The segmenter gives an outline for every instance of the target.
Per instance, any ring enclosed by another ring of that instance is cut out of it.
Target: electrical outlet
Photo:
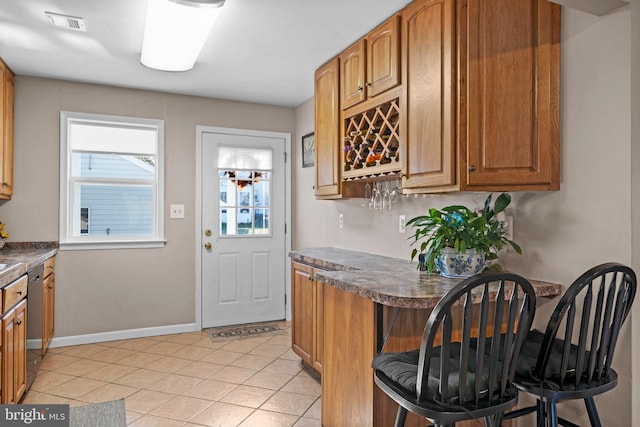
[[[406,219],[405,215],[400,215],[399,218],[399,233],[400,233],[404,234],[406,231]]]
[[[514,224],[514,217],[511,215],[506,215],[505,220],[505,229],[506,227],[505,237],[510,240],[513,240]]]
[[[183,219],[184,217],[184,205],[182,204],[171,204],[170,207],[170,218],[175,219]]]
[[[339,228],[342,229],[344,224],[344,218],[342,213],[340,214],[339,215]]]

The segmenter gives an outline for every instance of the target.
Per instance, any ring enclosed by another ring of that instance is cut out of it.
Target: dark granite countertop
[[[9,265],[9,269],[0,270],[0,288],[5,286],[53,256],[55,256],[58,250],[58,242],[8,242],[0,252],[0,263]]]
[[[401,259],[330,247],[319,247],[290,252],[290,256],[293,261],[311,265],[329,271],[319,271],[315,273],[316,279],[335,287],[372,300],[384,305],[407,308],[432,308],[461,279],[450,279],[434,274],[429,275],[416,269],[416,263]],[[561,285],[529,279],[539,297],[555,297],[563,291]]]

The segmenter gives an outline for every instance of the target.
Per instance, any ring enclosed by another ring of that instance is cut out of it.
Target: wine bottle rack
[[[368,177],[376,174],[400,171],[401,167],[399,155],[400,138],[399,119],[399,99],[396,98],[370,109],[356,114],[345,119],[344,124],[343,147],[343,179],[350,179],[360,177]]]

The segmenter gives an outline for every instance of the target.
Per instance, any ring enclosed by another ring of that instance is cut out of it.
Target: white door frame
[[[197,125],[196,130],[196,162],[195,199],[196,203],[195,210],[196,215],[195,226],[195,252],[196,258],[195,269],[196,284],[195,295],[195,311],[196,315],[195,322],[199,330],[202,328],[202,251],[203,247],[202,224],[202,166],[201,162],[202,156],[203,133],[229,133],[252,136],[278,138],[285,139],[285,152],[281,154],[285,156],[285,218],[286,224],[285,247],[285,282],[286,305],[285,310],[286,320],[291,320],[291,261],[288,255],[291,250],[292,235],[291,216],[291,134],[282,132],[261,131],[232,128],[205,126]]]

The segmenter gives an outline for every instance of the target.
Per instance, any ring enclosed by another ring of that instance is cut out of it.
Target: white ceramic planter
[[[436,258],[435,263],[437,268],[442,276],[450,278],[466,278],[482,272],[485,267],[485,258],[484,253],[478,252],[474,249],[470,249],[463,253],[456,253],[454,248],[445,248],[442,254]]]

